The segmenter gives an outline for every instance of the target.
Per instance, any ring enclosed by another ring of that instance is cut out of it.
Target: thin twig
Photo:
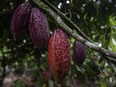
[[[112,85],[112,86],[116,84],[112,82],[112,83],[108,81],[109,80],[105,78],[103,71],[102,71],[100,66],[99,65],[99,59],[97,57],[97,62],[98,68],[102,76],[100,76],[101,79],[105,81],[108,85]],[[94,56],[96,56],[96,57],[98,56],[94,53],[93,52]],[[110,63],[112,62],[107,61]],[[110,67],[111,69],[113,68],[111,67]],[[105,56],[104,55],[104,57],[105,57]]]
[[[74,23],[67,17],[59,10],[55,7],[47,0],[40,0],[43,2],[48,5],[51,9],[63,18],[72,25],[73,25],[73,26],[77,31],[79,34],[80,35],[90,41],[89,37],[86,36],[83,32],[84,31],[80,31],[82,30]]]

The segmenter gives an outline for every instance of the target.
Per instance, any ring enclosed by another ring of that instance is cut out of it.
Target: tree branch
[[[48,0],[40,0],[43,2],[48,6],[51,8],[49,9],[51,9],[64,19],[69,23],[72,25],[73,25],[73,26],[75,29],[75,31],[76,29],[79,34],[80,35],[90,41],[89,37],[84,34],[82,30],[81,32],[81,29],[75,24],[67,17],[59,10],[50,3],[49,2]]]
[[[40,1],[36,0],[33,0],[35,4],[41,8],[42,9],[55,20],[64,31],[75,39],[77,40],[91,49],[96,51],[102,54],[103,55],[108,56],[105,58],[107,58],[112,61],[116,62],[116,53],[113,52],[98,46],[91,42],[87,40],[79,35],[73,30],[66,25],[62,20],[60,17],[61,16],[59,16],[52,10],[50,8]]]

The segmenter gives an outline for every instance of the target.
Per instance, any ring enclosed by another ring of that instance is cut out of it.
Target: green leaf
[[[49,87],[54,87],[54,84],[52,80],[49,80]]]
[[[107,86],[105,82],[106,81],[101,80],[100,81],[100,87],[107,87]]]
[[[21,80],[16,80],[11,87],[25,87],[25,85],[23,81]]]

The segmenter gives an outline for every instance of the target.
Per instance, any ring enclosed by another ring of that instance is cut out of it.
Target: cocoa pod
[[[43,79],[44,77],[45,81],[48,81],[49,79],[53,80],[53,76],[52,76],[50,71],[49,70],[45,70],[42,74],[43,74]]]
[[[80,66],[84,61],[86,57],[86,53],[85,46],[81,43],[75,40],[73,47],[73,52],[74,60],[77,64],[78,65]]]
[[[49,71],[47,70],[43,72],[43,77],[46,83],[49,79]]]
[[[45,15],[41,10],[35,7],[36,8],[32,8],[32,11],[30,17],[29,28],[30,34],[32,41],[34,44],[38,49],[47,48],[48,43],[49,39],[49,28],[46,16]]]
[[[61,84],[62,81],[68,73],[68,72],[70,68],[71,58],[70,45],[67,35],[60,29],[56,29],[51,37],[49,41],[48,48],[48,62],[50,71],[52,75],[56,81],[56,83]]]
[[[26,2],[24,2],[24,3],[17,7],[13,14],[10,26],[11,32],[13,36],[14,40],[15,40],[19,41],[23,39],[25,31],[29,30],[28,29],[29,19],[31,11],[32,6],[31,5],[30,3]]]

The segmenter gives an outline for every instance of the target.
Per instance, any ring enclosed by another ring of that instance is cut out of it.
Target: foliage
[[[33,77],[33,81],[34,83],[40,85],[37,87],[41,87],[46,84],[47,84],[44,80],[42,73],[47,70],[48,70],[47,57],[47,50],[43,50],[39,51],[33,44],[28,33],[22,42],[18,42],[14,41],[9,28],[12,15],[17,6],[21,4],[25,0],[4,0],[0,1],[0,75],[2,76],[3,67],[6,67],[6,74],[11,72],[16,73],[20,73],[24,74],[26,71],[26,75],[29,76]],[[59,10],[61,11],[77,25],[87,36],[91,38],[91,40],[95,42],[94,43],[107,49],[116,52],[116,0],[70,0],[69,3],[65,0],[48,0],[57,8],[60,6]],[[104,56],[103,56],[96,52],[92,50],[87,48],[87,52],[86,59],[84,63],[81,67],[78,67],[75,63],[75,61],[72,61],[71,69],[70,70],[69,74],[65,79],[63,83],[63,87],[68,86],[72,87],[76,84],[76,85],[80,85],[83,84],[83,86],[81,87],[86,87],[87,85],[93,87],[94,85],[98,85],[98,87],[104,87],[108,86],[110,87],[115,84],[116,86],[116,77],[115,79],[116,72],[115,65],[111,63],[107,60],[105,60]],[[46,15],[48,19],[50,29],[50,33],[54,31],[54,29],[58,26],[46,13]],[[55,87],[55,82],[49,79],[49,83],[50,87]],[[72,51],[74,39],[69,36],[71,44],[71,51]],[[73,26],[71,26],[64,20],[68,26],[70,26],[73,30]],[[29,75],[28,74],[28,73],[33,73]],[[17,82],[18,84],[21,82]]]

